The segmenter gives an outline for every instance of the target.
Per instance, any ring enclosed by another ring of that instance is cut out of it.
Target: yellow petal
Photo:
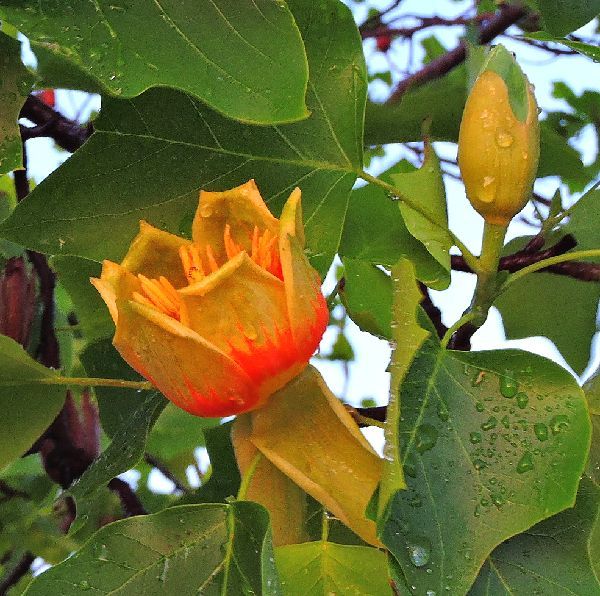
[[[116,325],[118,319],[117,300],[126,299],[130,298],[133,292],[140,291],[140,283],[137,277],[118,264],[105,260],[103,264],[102,270],[100,278],[91,278],[90,280],[100,294],[107,306],[113,320]]]
[[[245,499],[256,502],[264,506],[269,513],[273,535],[273,542],[275,546],[303,543],[309,539],[306,529],[307,501],[305,492],[267,459],[263,455],[256,466],[245,495]],[[259,452],[250,439],[252,427],[250,414],[237,417],[233,424],[231,436],[237,462],[242,476],[247,472]]]
[[[303,249],[305,245],[304,227],[303,220],[301,202],[301,189],[295,188],[286,202],[284,206],[280,220],[280,232],[283,236],[287,234],[296,237],[299,246]]]
[[[150,381],[170,400],[178,406],[194,415],[209,417],[228,416],[254,408],[259,398],[252,382],[240,367],[227,356],[196,333],[176,320],[150,307],[131,301],[117,301],[118,319],[114,344],[123,357],[133,368]]]
[[[229,223],[232,240],[249,253],[251,252],[252,234],[256,226],[261,232],[268,229],[274,235],[278,234],[279,225],[278,220],[272,215],[262,199],[254,180],[250,180],[246,183],[233,189],[222,192],[211,192],[201,191],[199,201],[192,228],[192,236],[195,244],[202,247],[210,245],[217,261],[221,262],[227,258],[224,239],[225,226]]]
[[[187,281],[179,254],[179,247],[191,244],[188,240],[158,229],[144,221],[140,221],[140,231],[133,241],[121,265],[129,271],[135,274],[141,274],[151,279],[158,279],[161,275],[168,279],[176,288],[187,285]]]
[[[287,315],[286,294],[282,281],[278,279],[254,263],[246,253],[240,253],[217,271],[203,280],[178,291],[182,299],[188,319],[187,323],[198,334],[230,356],[250,377],[261,397],[260,403],[281,387],[303,369],[317,344],[312,343],[309,354],[306,350],[299,350],[293,340]]]
[[[335,515],[364,540],[373,545],[380,546],[376,533],[375,523],[365,517],[365,510],[381,478],[382,461],[374,452],[340,402],[329,390],[319,374],[313,367],[309,366],[305,371],[272,397],[265,406],[251,414],[252,422],[251,440],[265,456],[286,475]]]
[[[328,311],[320,289],[320,280],[317,273],[311,266],[303,250],[304,237],[302,223],[300,193],[297,188],[291,195],[284,207],[281,219],[281,230],[279,240],[279,247],[281,264],[286,293],[286,298],[292,333],[294,340],[298,346],[306,346],[314,344],[314,336],[318,335],[317,344],[328,322]]]
[[[242,349],[265,343],[265,334],[273,334],[276,328],[283,330],[289,328],[286,303],[286,296],[283,282],[254,263],[246,253],[240,253],[214,273],[178,292],[186,307],[189,318],[189,326],[200,335],[224,351],[230,351],[232,347]]]

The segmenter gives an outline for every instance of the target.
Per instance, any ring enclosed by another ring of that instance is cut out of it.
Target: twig
[[[27,551],[21,558],[12,569],[11,571],[4,576],[0,582],[0,596],[6,595],[11,587],[18,583],[23,576],[27,574],[35,558],[33,554]]]
[[[132,489],[128,483],[119,478],[113,478],[108,484],[108,488],[119,496],[124,513],[128,517],[140,515],[146,515],[147,513],[136,493]]]
[[[147,452],[146,452],[144,456],[144,461],[158,470],[169,480],[173,483],[178,490],[184,493],[190,492],[188,488],[167,468],[167,466],[153,455]]]
[[[466,59],[466,44],[462,41],[457,47],[433,60],[424,66],[418,71],[401,81],[388,99],[388,103],[397,103],[408,89],[428,82],[443,76]],[[527,14],[527,10],[520,6],[512,5],[502,5],[497,15],[486,23],[481,29],[479,37],[479,43],[484,44],[489,42],[517,22]]]
[[[353,409],[364,418],[381,422],[385,422],[387,413],[387,406],[377,406],[375,407],[371,407],[363,408],[359,407]],[[358,424],[361,426],[367,426],[364,424]]]
[[[549,258],[566,253],[574,248],[577,243],[571,235],[567,235],[550,248],[542,251],[535,251],[541,239],[538,234],[522,251],[500,258],[499,269],[508,271],[512,273]],[[584,281],[600,282],[600,264],[576,261],[568,261],[551,265],[541,271],[570,277]],[[472,272],[462,257],[457,255],[451,255],[451,261],[452,269],[465,272]]]
[[[421,302],[421,306],[426,313],[436,329],[439,338],[441,338],[445,335],[447,328],[442,322],[440,309],[435,306],[432,301],[427,286],[420,282],[419,285],[423,298]]]
[[[73,152],[80,147],[91,135],[93,131],[93,125],[90,123],[83,125],[67,118],[31,94],[27,99],[21,111],[20,116],[28,119],[36,125],[37,132],[40,133],[40,127],[44,127],[43,129],[44,135],[53,138],[58,145],[69,152]]]

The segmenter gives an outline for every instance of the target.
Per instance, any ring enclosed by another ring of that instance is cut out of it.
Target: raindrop
[[[509,429],[510,427],[510,420],[508,416],[506,414],[501,420],[501,422],[504,427],[504,428]]]
[[[534,423],[534,433],[539,441],[547,441],[549,435],[548,428],[544,423]]]
[[[569,427],[569,418],[565,415],[557,415],[552,418],[550,422],[550,427],[553,434],[558,434]]]
[[[211,216],[213,212],[212,206],[208,204],[203,204],[205,205],[201,205],[199,211],[201,216],[205,218],[207,218]]]
[[[80,582],[79,583],[77,586],[80,590],[85,591],[90,590],[91,588],[91,586],[88,581],[84,580]]]
[[[472,386],[479,386],[483,381],[485,376],[485,372],[480,370],[478,370],[473,377],[471,382]]]
[[[514,140],[513,135],[506,131],[500,130],[496,134],[495,140],[497,145],[502,148],[507,148],[513,145]]]
[[[475,459],[473,462],[473,467],[474,465],[475,469],[479,471],[487,467],[487,465],[485,461],[481,459]]]
[[[482,439],[482,437],[481,433],[477,432],[471,432],[469,437],[471,443],[476,444],[480,443]]]
[[[500,384],[500,392],[504,397],[508,398],[512,398],[516,396],[518,392],[518,383],[514,379],[509,376],[511,373],[507,371],[507,376],[502,376],[501,376],[499,380]]]
[[[529,400],[528,396],[524,393],[522,392],[518,392],[520,393],[517,393],[515,397],[516,397],[517,404],[520,409],[524,409],[527,407]]]
[[[497,419],[493,416],[491,416],[487,421],[481,424],[481,429],[485,431],[491,430],[497,426]]]
[[[491,499],[494,505],[499,509],[500,509],[505,502],[505,497],[501,494],[499,493],[495,493],[491,495]]]
[[[445,405],[440,401],[439,403],[438,401],[437,411],[438,417],[444,422],[448,421],[449,415],[449,414],[448,410]]]
[[[407,547],[410,560],[412,564],[416,567],[421,567],[427,564],[430,558],[430,551],[429,547],[419,543],[415,542],[414,544],[411,544]]]
[[[526,451],[521,458],[518,463],[516,467],[516,471],[520,474],[524,473],[533,469],[534,468],[533,455],[528,451]]]
[[[476,402],[475,407],[478,412],[483,412],[485,408],[484,404],[481,402]]]
[[[416,448],[419,453],[423,453],[433,448],[437,442],[438,436],[438,431],[434,426],[427,424],[422,424],[417,428],[416,443]]]

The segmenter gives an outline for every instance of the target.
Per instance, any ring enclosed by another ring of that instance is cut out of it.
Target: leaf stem
[[[504,283],[499,290],[499,293],[504,292],[510,285],[529,274],[559,263],[581,259],[600,257],[600,249],[592,249],[588,250],[584,250],[566,253],[554,256],[530,265],[512,274]]]
[[[478,316],[476,312],[470,311],[461,316],[461,318],[450,327],[446,332],[443,337],[441,341],[441,345],[442,349],[445,349],[455,333],[462,327],[473,320]]]
[[[507,225],[501,225],[485,222],[483,234],[481,254],[479,261],[479,269],[477,273],[477,283],[470,311],[474,316],[470,320],[475,327],[481,327],[487,318],[488,312],[497,294],[497,274],[501,254],[507,229]]]
[[[47,385],[81,386],[86,387],[98,386],[144,390],[150,390],[155,388],[149,381],[133,381],[121,379],[82,377],[51,376],[34,379],[15,380],[7,381],[0,381],[0,386],[14,386],[38,384]]]
[[[405,196],[396,188],[392,185],[362,170],[358,175],[366,181],[379,187],[392,194],[407,205],[425,218],[430,223],[436,227],[442,229],[449,234],[455,246],[459,248],[465,261],[474,272],[478,272],[479,268],[479,261],[469,250],[463,242],[449,229],[442,226],[436,221],[432,217],[420,204]]]
[[[257,467],[263,456],[259,450],[252,460],[250,465],[244,474],[238,491],[237,500],[241,501],[245,500],[247,492],[253,477],[256,471]]]

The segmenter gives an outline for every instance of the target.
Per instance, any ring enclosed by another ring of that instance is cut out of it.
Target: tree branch
[[[173,483],[178,490],[184,493],[190,492],[188,488],[167,468],[167,466],[153,455],[147,452],[146,452],[144,456],[144,460],[150,465],[155,468],[159,471],[169,480]]]
[[[410,88],[421,85],[430,81],[441,77],[460,64],[466,59],[466,42],[461,42],[457,47],[433,60],[424,66],[418,71],[401,81],[388,99],[388,103],[398,103],[405,92]],[[502,5],[495,17],[490,19],[481,29],[478,42],[482,44],[488,43],[522,18],[527,15],[527,10],[520,6],[510,5]]]
[[[538,234],[522,251],[500,258],[499,269],[511,272],[519,271],[530,265],[554,256],[566,253],[577,245],[574,237],[568,234],[551,247],[545,250],[537,250],[540,242]],[[570,277],[583,281],[600,282],[600,264],[576,261],[570,261],[551,265],[542,271]],[[451,255],[451,269],[472,273],[472,271],[461,256]]]
[[[58,145],[69,152],[73,152],[84,144],[93,132],[93,125],[90,123],[83,125],[67,118],[31,94],[22,108],[20,116],[28,119],[37,126],[32,129],[23,126],[24,139],[40,136],[47,136],[53,138]]]
[[[119,496],[123,510],[127,517],[142,515],[146,515],[147,513],[136,493],[132,489],[128,483],[119,478],[113,478],[108,484],[108,488]]]
[[[31,565],[36,557],[31,553],[27,552],[21,558],[12,569],[12,570],[5,575],[0,582],[0,596],[6,595],[11,587],[18,583],[21,578],[28,573]]]

